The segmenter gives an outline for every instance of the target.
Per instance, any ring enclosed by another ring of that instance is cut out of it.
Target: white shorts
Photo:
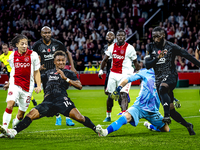
[[[32,92],[28,92],[23,90],[20,86],[14,85],[10,85],[8,91],[6,102],[11,101],[11,100],[17,102],[19,106],[19,110],[24,111],[22,112],[26,112],[26,110],[27,110],[30,103],[31,98],[32,94]]]
[[[123,81],[128,77],[131,75],[121,74],[115,73],[111,71],[109,77],[108,81],[107,90],[109,93],[113,93],[115,91],[116,87],[118,87],[122,81]],[[120,92],[130,93],[129,92],[131,85],[131,83],[127,83],[129,84],[126,84],[126,86],[124,86]]]

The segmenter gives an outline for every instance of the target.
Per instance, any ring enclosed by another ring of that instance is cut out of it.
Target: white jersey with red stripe
[[[9,83],[10,81],[10,86],[15,85],[19,86],[24,90],[28,92],[32,92],[34,87],[34,71],[38,70],[40,67],[40,62],[39,57],[37,53],[31,50],[27,49],[26,53],[22,54],[21,54],[17,51],[16,51],[9,56],[9,63],[12,69],[10,74],[10,78]]]
[[[135,51],[134,47],[126,42],[125,43],[125,44],[121,46],[118,46],[117,43],[115,43],[109,46],[107,51],[105,51],[105,54],[110,57],[112,58],[112,66],[110,70],[115,73],[122,74],[133,74],[134,70],[134,67],[133,69],[132,64],[133,60],[137,59],[136,51]]]

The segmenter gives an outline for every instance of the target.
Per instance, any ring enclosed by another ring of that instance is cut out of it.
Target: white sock
[[[16,118],[15,118],[12,126],[15,127],[13,126],[17,125],[20,121],[16,115]]]
[[[111,112],[107,112],[106,115],[107,113],[107,117],[111,117]]]
[[[11,113],[13,112],[9,113],[8,113],[5,111],[3,115],[3,127],[7,129],[9,125],[12,115]]]

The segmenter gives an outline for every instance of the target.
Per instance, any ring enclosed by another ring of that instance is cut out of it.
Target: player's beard
[[[155,44],[158,48],[162,48],[164,44],[164,38],[161,38],[160,42],[154,42]]]
[[[107,42],[109,45],[113,43],[113,40],[107,40]]]

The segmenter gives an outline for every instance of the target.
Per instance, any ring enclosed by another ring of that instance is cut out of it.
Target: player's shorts
[[[167,76],[158,82],[156,82],[156,85],[157,87],[160,86],[161,83],[165,83],[168,84],[170,89],[173,90],[176,86],[178,79],[177,75],[173,75],[172,74],[168,75],[165,75]]]
[[[156,85],[158,93],[159,95],[159,88],[161,84],[161,83],[165,83],[169,85],[169,89],[170,89],[168,93],[170,97],[171,101],[171,103],[173,103],[174,97],[173,91],[175,88],[177,84],[178,79],[177,75],[175,75],[169,74],[171,75],[166,75],[165,79],[164,77],[160,82],[156,82]]]
[[[48,117],[52,117],[58,113],[60,113],[67,117],[69,117],[69,112],[74,108],[76,108],[74,104],[70,99],[70,98],[67,97],[62,95],[56,95],[58,96],[52,95],[47,95],[49,96],[45,97],[43,102],[35,107],[35,109],[37,109],[39,111],[40,117],[44,117],[44,116]]]
[[[32,94],[32,92],[28,92],[24,90],[19,86],[15,85],[10,85],[8,91],[6,102],[7,100],[7,102],[12,100],[16,102],[15,103],[17,102],[19,106],[19,110],[22,110],[20,111],[26,112],[26,110],[27,110],[30,103],[31,98]]]
[[[116,87],[118,87],[122,81],[123,81],[129,76],[131,75],[121,74],[115,73],[111,71],[109,77],[108,82],[107,89],[109,93],[113,93],[115,91]],[[126,86],[124,86],[120,92],[130,93],[129,92],[131,85],[131,83],[127,83],[129,84],[126,84]]]
[[[134,105],[132,106],[127,110],[131,115],[133,117],[133,121],[130,122],[131,125],[136,126],[138,125],[139,121],[141,118],[145,118],[147,120],[158,129],[162,128],[162,127],[166,124],[162,122],[163,116],[161,115],[159,111],[155,112],[150,112],[143,110],[137,106]]]

